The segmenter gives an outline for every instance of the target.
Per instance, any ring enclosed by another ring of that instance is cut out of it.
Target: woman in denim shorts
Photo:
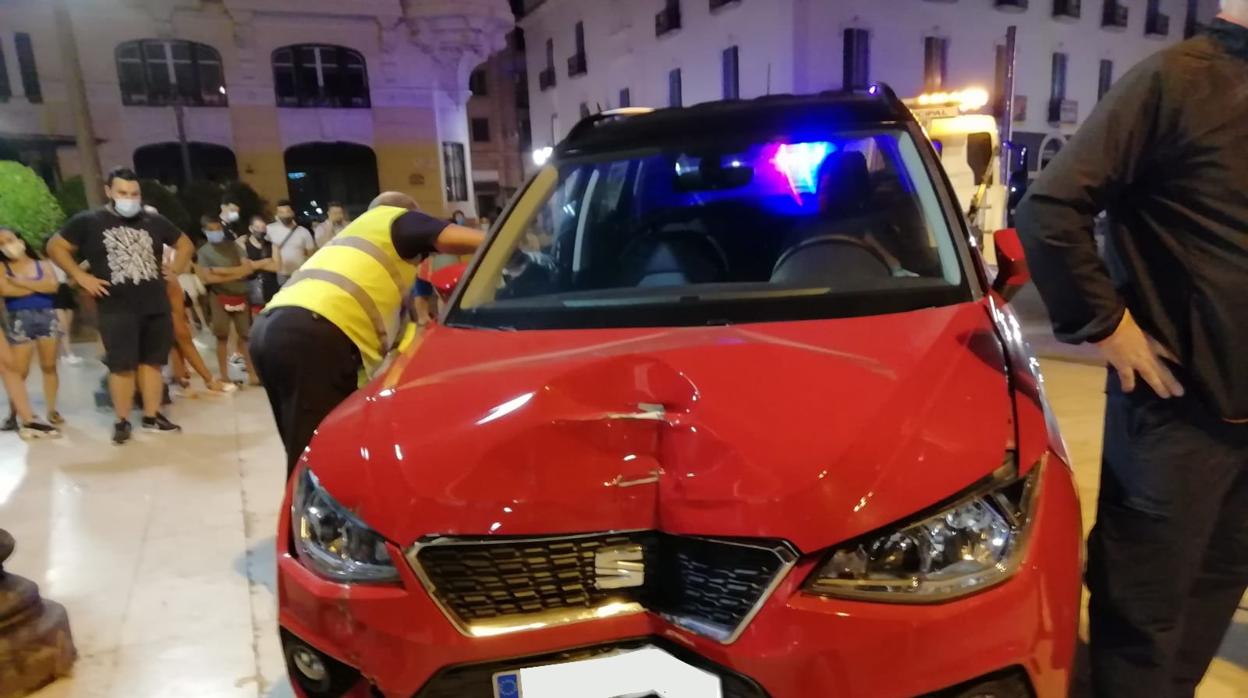
[[[10,229],[0,228],[0,255],[3,265],[3,273],[0,277],[0,293],[4,298],[6,311],[5,336],[11,346],[14,369],[23,380],[28,375],[34,354],[37,350],[43,377],[44,396],[50,422],[55,426],[64,422],[57,409],[56,403],[59,380],[57,372],[57,354],[60,328],[55,309],[55,296],[59,282],[51,263],[36,258],[23,240]],[[17,415],[11,413],[0,429],[7,431],[19,430]]]

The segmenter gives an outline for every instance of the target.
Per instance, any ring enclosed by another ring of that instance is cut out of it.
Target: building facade
[[[1216,13],[1218,0],[642,0],[628,3],[611,0],[527,0],[521,24],[527,37],[532,127],[535,148],[555,144],[582,117],[597,110],[630,105],[660,107],[784,93],[811,93],[884,80],[902,97],[929,91],[984,87],[1002,105],[1007,29],[1016,26],[1014,142],[1027,147],[1029,168],[1035,170],[1051,157],[1083,120],[1113,80],[1148,55],[1180,39]]]
[[[492,220],[523,183],[526,173],[522,156],[531,150],[529,130],[527,73],[526,69],[524,35],[518,30],[508,34],[506,47],[495,53],[470,74],[469,85],[472,95],[468,101],[469,135],[471,140],[472,174],[476,208],[480,216]]]
[[[133,165],[141,175],[180,185],[187,179],[244,180],[271,201],[289,197],[309,216],[335,198],[358,210],[381,189],[409,192],[427,211],[473,210],[467,107],[469,71],[502,46],[514,20],[505,0],[77,0],[68,2],[102,167]],[[51,0],[10,0],[0,5],[0,156],[26,161],[52,181],[80,173],[67,79]]]

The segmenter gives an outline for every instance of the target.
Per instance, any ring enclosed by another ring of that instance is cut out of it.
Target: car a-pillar
[[[0,698],[15,698],[26,695],[59,678],[69,674],[76,656],[66,611],[61,605],[41,598],[35,582],[4,571],[3,565],[15,548],[14,538],[5,530],[0,529]]]

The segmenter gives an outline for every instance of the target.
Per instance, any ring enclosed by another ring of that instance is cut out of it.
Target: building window
[[[631,92],[630,88],[624,88],[619,91],[618,102],[618,106],[622,108],[632,106],[631,97]]]
[[[1199,0],[1187,0],[1184,33],[1184,38],[1191,38],[1197,34],[1200,30],[1200,24],[1199,20],[1200,6]]]
[[[3,44],[0,42],[0,103],[7,102],[12,96],[11,86],[8,75],[6,61]]]
[[[469,88],[474,96],[488,96],[488,83],[485,69],[479,68],[470,73]]]
[[[679,68],[669,71],[668,80],[669,93],[668,104],[671,107],[680,107],[683,105],[682,82],[681,70]]]
[[[584,31],[584,27],[583,22],[577,22],[575,26],[575,46],[576,50],[575,54],[568,59],[568,70],[569,78],[587,73],[587,57],[585,48]]]
[[[271,54],[278,107],[367,108],[371,106],[366,63],[361,52],[338,46],[309,44],[283,47]]]
[[[553,39],[547,39],[545,47],[546,67],[541,70],[539,74],[539,89],[544,91],[555,86],[556,82],[556,73],[554,65],[554,50]]]
[[[468,201],[468,186],[467,181],[465,149],[463,143],[453,142],[443,142],[442,144],[445,178],[445,193],[447,201]]]
[[[924,86],[926,91],[939,91],[944,85],[947,78],[947,64],[949,39],[941,37],[925,37],[924,42]]]
[[[724,50],[722,54],[722,88],[723,98],[727,100],[738,99],[740,95],[739,84],[739,47],[735,45]]]
[[[1098,101],[1104,97],[1112,87],[1114,79],[1113,77],[1114,65],[1112,60],[1104,59],[1100,61],[1099,69],[1098,88]]]
[[[869,82],[869,32],[865,29],[850,28],[844,31],[843,40],[843,85],[845,89],[859,89],[867,87]]]
[[[579,117],[582,119],[588,118],[591,114],[590,108],[587,102],[581,102],[579,106]]]
[[[29,102],[35,104],[42,103],[42,91],[30,35],[26,33],[16,33],[15,38],[15,48],[22,82],[25,95]]]
[[[1167,37],[1170,32],[1170,17],[1161,11],[1162,10],[1160,0],[1149,0],[1146,19],[1145,34],[1148,36],[1154,36]]]
[[[1055,52],[1052,56],[1051,91],[1050,98],[1052,102],[1059,102],[1066,99],[1067,75],[1067,71],[1068,57],[1066,53]]]
[[[483,118],[477,117],[471,119],[471,133],[472,141],[484,143],[491,141],[490,124],[488,118]]]
[[[161,40],[152,39],[126,42],[117,47],[115,54],[123,105],[162,106],[177,103],[194,106],[224,106],[228,105],[221,57],[217,50],[207,45],[179,40]]]

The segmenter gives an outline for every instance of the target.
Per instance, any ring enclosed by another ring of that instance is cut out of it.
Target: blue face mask
[[[203,230],[204,233],[209,243],[216,244],[224,242],[225,238],[225,234],[224,231],[218,230]]]

